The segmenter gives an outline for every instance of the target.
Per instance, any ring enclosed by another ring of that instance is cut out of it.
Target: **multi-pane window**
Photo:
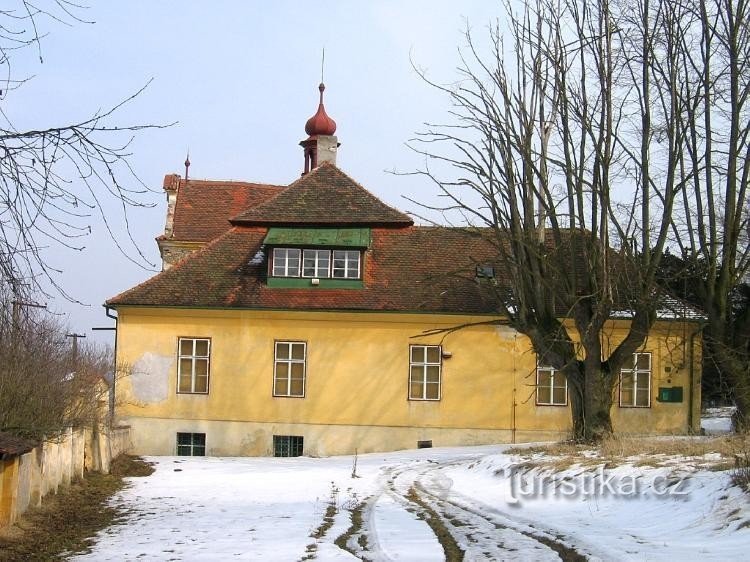
[[[651,387],[651,353],[634,353],[632,357],[622,368],[620,374],[619,406],[623,407],[650,407]]]
[[[178,393],[208,393],[209,381],[210,340],[206,338],[179,338],[178,345]]]
[[[273,248],[273,261],[271,269],[273,277],[333,278],[338,279],[361,279],[361,252],[357,250],[300,249],[296,248]]]
[[[300,273],[300,262],[301,250],[293,248],[274,248],[273,253],[273,276],[278,277],[299,277]]]
[[[274,457],[297,457],[303,455],[303,436],[273,435]]]
[[[411,345],[410,350],[409,399],[420,400],[439,400],[441,395],[441,346]]]
[[[303,252],[303,262],[302,277],[317,278],[328,278],[330,267],[330,250],[325,250],[305,249]]]
[[[187,433],[177,432],[177,456],[205,456],[205,451],[206,433]]]
[[[333,250],[333,262],[332,277],[336,278],[351,279],[358,279],[360,276],[360,252],[348,250]]]
[[[274,396],[304,397],[305,387],[306,355],[306,342],[294,342],[276,341],[275,346],[274,379],[274,387],[273,392]]]
[[[560,372],[551,367],[543,366],[537,366],[536,399],[536,405],[547,405],[562,406],[567,405],[567,381],[565,376]]]

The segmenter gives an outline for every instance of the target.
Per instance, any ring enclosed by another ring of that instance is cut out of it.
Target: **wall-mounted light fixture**
[[[443,359],[449,359],[453,356],[452,352],[443,350],[441,354]]]

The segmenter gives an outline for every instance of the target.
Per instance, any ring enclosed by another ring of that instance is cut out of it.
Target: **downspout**
[[[697,329],[690,333],[689,338],[689,367],[688,371],[689,377],[689,395],[688,420],[688,433],[694,433],[693,422],[694,424],[694,403],[693,405],[695,394],[695,356],[694,352],[695,342],[695,338],[703,329],[701,324]],[[698,428],[698,433],[700,433],[700,428]]]
[[[516,433],[517,429],[516,424],[516,410],[517,406],[516,397],[516,359],[517,351],[516,347],[517,339],[517,333],[515,333],[513,343],[513,386],[512,393],[511,416],[511,443],[516,444]]]
[[[115,309],[109,306],[105,305],[105,310],[106,316],[114,320],[115,324],[114,353],[114,359],[112,383],[108,406],[109,410],[109,426],[112,427],[114,421],[115,407],[116,382],[117,376],[117,362],[118,356],[117,356],[118,334],[118,317],[112,313]]]

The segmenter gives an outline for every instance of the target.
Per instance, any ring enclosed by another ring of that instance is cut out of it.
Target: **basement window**
[[[274,457],[298,457],[303,455],[303,436],[279,435],[274,435],[273,437]]]
[[[177,432],[177,456],[205,456],[206,433],[187,433]]]

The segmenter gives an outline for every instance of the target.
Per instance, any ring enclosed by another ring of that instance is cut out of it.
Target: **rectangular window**
[[[537,371],[536,394],[536,404],[540,405],[563,406],[567,405],[567,378],[560,372],[551,367],[543,366],[538,366]]]
[[[333,262],[332,277],[346,279],[360,279],[360,252],[347,250],[333,250]]]
[[[188,393],[207,394],[209,389],[210,340],[206,338],[179,338],[178,343],[178,393]]]
[[[273,276],[278,277],[299,277],[300,273],[300,259],[301,253],[300,249],[290,248],[274,248],[273,253]]]
[[[274,379],[274,387],[273,392],[274,396],[304,397],[305,389],[306,355],[306,342],[290,342],[276,341],[275,346]]]
[[[177,432],[177,456],[205,456],[205,451],[206,433],[185,433]]]
[[[303,436],[274,435],[273,437],[274,457],[298,457],[303,455]]]
[[[634,353],[632,357],[622,368],[620,374],[620,379],[619,402],[620,407],[650,407],[651,391],[651,353]]]
[[[330,250],[321,250],[305,249],[303,252],[303,267],[302,276],[309,278],[328,278],[330,265]]]
[[[410,350],[409,400],[439,400],[441,396],[441,346],[411,345]]]
[[[361,252],[357,250],[337,250],[302,248],[274,248],[271,274],[274,277],[316,278],[323,279],[331,278],[348,280],[361,279]]]

